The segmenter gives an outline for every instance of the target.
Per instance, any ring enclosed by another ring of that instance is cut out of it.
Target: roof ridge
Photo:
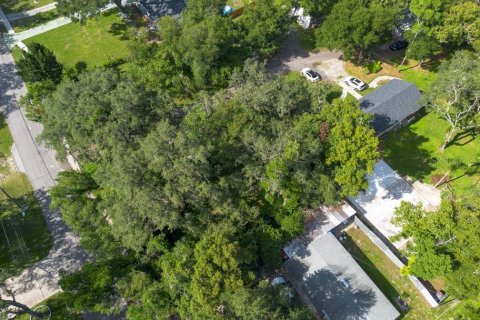
[[[385,85],[378,88],[374,91],[368,94],[362,98],[362,99],[369,96],[367,95],[374,94],[379,89],[388,85],[393,81],[408,84],[402,90],[397,92],[393,95],[389,96],[388,98],[384,99],[375,105],[366,109],[364,109],[364,112],[370,112],[375,109],[382,105],[387,101],[391,100],[413,86],[415,87],[416,86],[412,83],[408,82],[401,79],[392,79]]]

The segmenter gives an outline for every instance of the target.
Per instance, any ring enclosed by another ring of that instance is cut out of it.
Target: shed
[[[302,299],[312,310],[318,319],[358,319],[381,320],[393,320],[398,318],[400,314],[333,234],[329,232],[319,237],[297,252],[295,256],[285,262],[284,266],[285,274],[299,294]]]
[[[419,101],[421,97],[421,93],[414,84],[398,79],[394,79],[386,84],[376,89],[376,90],[360,99],[360,107],[365,113],[369,113],[373,115],[373,127],[377,136],[381,136],[390,131],[398,127],[410,122],[421,108]]]

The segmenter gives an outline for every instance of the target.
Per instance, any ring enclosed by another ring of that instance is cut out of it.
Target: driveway
[[[55,153],[36,140],[42,129],[42,125],[28,120],[17,103],[18,98],[26,92],[25,85],[16,73],[14,62],[3,40],[0,35],[0,111],[6,115],[6,121],[10,130],[17,151],[36,196],[40,204],[48,227],[53,239],[53,247],[46,258],[26,269],[17,277],[9,280],[16,293],[16,300],[31,307],[59,291],[58,282],[60,270],[72,271],[81,267],[89,258],[88,254],[79,246],[77,237],[71,232],[61,219],[59,213],[49,207],[50,200],[47,193],[48,189],[54,185],[56,176],[63,169],[55,157]]]
[[[320,73],[323,79],[325,79],[337,82],[338,79],[347,75],[347,74],[344,68],[344,62],[340,58],[342,53],[337,51],[321,50],[318,52],[310,52],[300,47],[298,36],[296,32],[290,31],[287,39],[281,50],[268,62],[267,67],[268,70],[274,73],[284,73],[292,71],[299,71],[306,67],[311,68]]]

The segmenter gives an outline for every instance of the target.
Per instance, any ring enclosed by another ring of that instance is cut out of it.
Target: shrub
[[[366,65],[363,69],[363,71],[367,74],[378,73],[381,69],[382,71],[381,61],[374,61]]]

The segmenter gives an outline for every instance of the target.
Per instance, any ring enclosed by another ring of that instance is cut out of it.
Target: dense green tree
[[[131,259],[126,257],[118,257],[106,260],[100,263],[89,263],[83,266],[81,270],[70,274],[62,274],[59,284],[63,291],[64,301],[69,307],[79,311],[88,310],[104,314],[114,314],[118,313],[120,295],[117,290],[117,282],[126,275],[132,264]]]
[[[480,6],[474,1],[462,1],[450,7],[445,13],[441,23],[434,25],[434,32],[436,37],[440,43],[447,46],[460,48],[462,46],[469,45],[478,51],[480,51]]]
[[[27,82],[36,82],[49,80],[56,84],[60,82],[62,77],[62,65],[57,61],[53,52],[41,44],[33,42],[27,45],[28,51],[22,51],[22,57],[17,64],[18,74]]]
[[[450,254],[446,250],[445,245],[453,239],[454,215],[454,208],[449,202],[445,202],[440,210],[436,212],[427,214],[423,209],[421,204],[415,205],[403,201],[401,205],[395,212],[395,216],[391,223],[402,228],[401,232],[392,238],[392,240],[409,239],[406,251],[410,256],[409,264],[406,271],[426,279],[431,279],[437,276],[443,276],[451,272],[452,268],[452,259]]]
[[[242,26],[246,31],[246,35],[245,39],[246,45],[250,47],[254,52],[259,53],[260,56],[267,57],[274,53],[285,38],[288,26],[288,7],[284,6],[281,7],[272,1],[266,0],[260,0],[255,2],[255,5],[249,6],[245,8],[240,22]]]
[[[213,232],[206,233],[204,237],[196,244],[194,251],[195,262],[191,279],[191,297],[187,300],[183,300],[183,305],[189,306],[180,310],[180,314],[182,318],[203,319],[207,318],[211,319],[220,318],[223,312],[223,307],[220,303],[220,297],[223,292],[240,290],[245,285],[240,265],[248,262],[249,255],[242,254],[241,250],[237,242],[233,242],[225,231],[217,229]]]
[[[299,8],[303,8],[305,9],[307,14],[312,16],[315,17],[320,17],[323,15],[329,13],[336,1],[337,0],[324,0],[320,1],[316,0],[295,0],[294,3],[294,7]]]
[[[321,117],[325,124],[323,131],[318,130],[321,138],[328,142],[328,148],[326,162],[334,173],[334,180],[341,188],[341,195],[355,195],[361,190],[366,188],[367,184],[364,177],[367,173],[371,172],[379,156],[378,149],[378,139],[375,137],[374,132],[370,125],[372,119],[370,115],[364,113],[358,106],[348,102],[337,100],[333,105],[324,107],[321,112]]]
[[[45,99],[55,90],[56,86],[54,82],[50,80],[46,80],[44,81],[33,82],[27,84],[27,94],[21,97],[19,101],[21,105],[25,108],[26,114],[29,119],[40,122],[42,121],[44,110],[43,104]]]
[[[360,63],[367,52],[375,46],[380,44],[389,39],[395,18],[399,12],[400,7],[390,5],[381,1],[341,0],[333,6],[332,10],[323,23],[321,28],[316,30],[317,46],[322,46],[332,49],[337,49],[342,50],[345,58],[348,59],[356,57]]]
[[[480,82],[478,76],[480,72],[480,62],[476,57],[469,53],[464,51],[460,51],[455,54],[452,59],[442,64],[439,71],[437,80],[431,86],[432,90],[425,96],[424,101],[428,108],[434,112],[448,123],[449,129],[445,136],[444,142],[440,148],[442,150],[446,148],[452,141],[459,130],[466,131],[480,129]]]
[[[88,0],[84,1],[74,0],[58,0],[57,3],[57,10],[63,15],[69,17],[74,21],[78,21],[82,24],[86,23],[87,19],[95,16],[99,13],[101,9],[105,7],[110,1],[106,0]]]
[[[65,153],[65,143],[73,153],[79,152],[80,158],[97,159],[102,156],[102,152],[108,150],[112,151],[113,146],[122,143],[129,146],[134,143],[136,138],[147,133],[149,126],[158,115],[167,113],[169,109],[169,102],[152,92],[147,92],[130,79],[121,77],[116,71],[109,69],[97,69],[91,72],[85,72],[80,75],[78,81],[68,80],[62,82],[54,93],[44,102],[45,112],[43,121],[46,126],[42,136],[50,146],[54,146],[61,155]],[[109,157],[108,153],[104,153],[105,157]]]
[[[395,213],[395,217],[392,222],[403,229],[393,240],[405,239],[407,241],[406,253],[411,257],[406,271],[428,279],[442,274],[446,280],[446,291],[461,301],[455,312],[463,320],[467,314],[479,314],[478,299],[480,295],[480,278],[478,274],[478,262],[480,258],[479,242],[480,228],[480,207],[477,195],[463,198],[454,198],[450,195],[444,195],[441,207],[435,212],[427,212],[419,205],[415,206],[409,203],[402,203]]]

